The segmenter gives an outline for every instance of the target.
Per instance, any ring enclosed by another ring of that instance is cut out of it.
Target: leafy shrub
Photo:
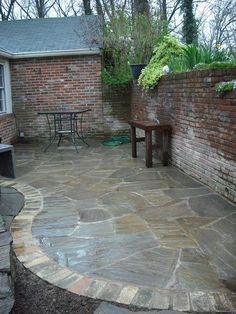
[[[154,88],[160,78],[162,77],[163,73],[162,68],[167,64],[171,57],[175,56],[176,57],[183,55],[183,47],[175,37],[171,36],[164,36],[162,42],[154,49],[152,58],[146,68],[142,72],[138,80],[138,84],[146,90]]]
[[[222,95],[227,92],[230,91],[232,91],[235,87],[236,89],[236,81],[234,80],[230,81],[217,83],[215,88],[217,93],[220,95]]]
[[[117,12],[117,15],[109,19],[104,28],[104,47],[103,54],[104,64],[102,74],[102,79],[105,84],[121,84],[125,83],[131,79],[131,75],[130,64],[135,63],[148,63],[151,57],[154,46],[160,34],[156,31],[159,29],[160,19],[154,16],[148,16],[140,14],[136,15],[132,20],[127,14],[121,12]]]
[[[109,71],[105,68],[102,71],[102,82],[106,84],[107,85],[115,85],[124,84],[128,83],[131,79],[131,76],[130,69],[128,66],[128,69],[116,68],[115,67],[113,72]]]
[[[215,48],[213,49],[207,46],[200,46],[198,47],[194,45],[187,45],[183,48],[185,52],[180,57],[176,57],[171,59],[168,64],[172,72],[181,72],[193,69],[208,68],[208,66],[204,66],[204,64],[211,64],[217,67],[224,67],[223,62],[230,62],[230,57],[228,51],[224,49],[219,49]],[[198,63],[200,66],[198,67]],[[224,64],[227,65],[227,63]]]
[[[161,21],[154,16],[149,16],[141,14],[137,14],[133,20],[133,25],[130,30],[131,42],[131,49],[129,52],[128,59],[130,64],[144,64],[149,63],[155,44],[161,35],[156,31],[160,28]]]
[[[168,66],[171,72],[178,73],[185,72],[189,70],[189,67],[187,63],[185,58],[183,56],[181,57],[171,58],[168,62]]]
[[[217,62],[213,62],[209,64],[204,63],[200,63],[196,65],[195,65],[194,69],[198,70],[211,69],[217,68],[221,68],[236,67],[236,61],[227,61],[223,62],[215,61]]]
[[[130,69],[128,63],[127,57],[131,48],[131,44],[129,39],[130,35],[129,22],[128,17],[124,14],[120,13],[117,17],[112,17],[109,23],[106,24],[104,28],[104,49],[103,53],[104,65],[102,73],[102,81],[107,85],[124,83],[131,79]]]

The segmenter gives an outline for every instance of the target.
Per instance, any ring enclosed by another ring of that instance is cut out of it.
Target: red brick
[[[230,199],[236,202],[236,130],[236,92],[235,90],[226,94],[220,99],[215,90],[215,84],[221,81],[231,80],[236,79],[236,68],[232,69],[224,69],[197,71],[180,74],[164,76],[153,90],[149,92],[144,92],[135,84],[133,84],[132,95],[131,114],[132,118],[141,119],[147,119],[151,117],[166,118],[170,120],[173,129],[171,143],[171,163],[194,177],[198,178]]]

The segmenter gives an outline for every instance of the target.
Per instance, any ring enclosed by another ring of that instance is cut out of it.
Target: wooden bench
[[[15,165],[14,150],[12,145],[0,144],[0,174],[1,176],[15,178]]]
[[[152,131],[158,131],[161,135],[162,138],[160,150],[161,150],[161,156],[162,164],[165,166],[169,165],[168,164],[168,147],[169,137],[171,129],[171,125],[167,122],[161,121],[160,123],[151,121],[139,120],[130,120],[128,122],[131,127],[131,131],[132,153],[132,157],[135,158],[137,157],[137,147],[136,143],[145,141],[146,151],[145,157],[146,161],[146,167],[152,167],[152,152],[154,147],[157,147],[154,145],[152,145]],[[145,137],[141,137],[137,138],[136,135],[136,127],[145,131]]]

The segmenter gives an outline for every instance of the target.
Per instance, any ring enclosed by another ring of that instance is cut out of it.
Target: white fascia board
[[[0,57],[7,58],[12,58],[13,56],[13,54],[5,50],[0,48]]]
[[[48,51],[28,52],[13,53],[11,58],[13,59],[26,58],[36,58],[45,57],[64,56],[83,55],[90,55],[101,54],[101,49],[97,48],[95,49],[91,49],[81,50],[83,49],[68,50]]]
[[[9,63],[10,62],[6,61],[5,66],[5,85],[6,95],[7,107],[6,109],[7,113],[12,113],[12,101],[11,84],[11,75]]]
[[[5,93],[6,107],[6,111],[2,113],[11,113],[12,111],[12,101],[11,84],[11,79],[10,74],[11,76],[9,62],[6,58],[2,59],[0,57],[0,64],[3,65],[4,73],[4,77]],[[2,58],[2,55],[1,56]]]

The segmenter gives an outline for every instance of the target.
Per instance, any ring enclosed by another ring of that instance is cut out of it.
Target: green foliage
[[[204,63],[200,63],[195,66],[194,69],[199,70],[209,69],[220,68],[227,68],[236,67],[236,61],[227,61],[223,62],[215,61],[217,62],[213,62],[209,64]]]
[[[112,17],[109,23],[106,24],[104,30],[104,67],[102,73],[102,81],[106,84],[121,84],[125,83],[131,79],[130,69],[127,57],[131,49],[131,43],[129,39],[130,35],[130,29],[128,17],[124,13],[119,13],[116,17]]]
[[[117,16],[111,18],[109,22],[106,25],[104,31],[104,68],[102,72],[102,79],[105,84],[121,84],[125,83],[131,79],[131,75],[130,64],[146,63],[150,60],[154,46],[159,38],[160,31],[160,23],[163,23],[157,18],[140,14],[136,15],[132,21],[129,16],[121,12],[118,12]]]
[[[164,22],[154,17],[155,16],[151,17],[146,15],[139,14],[134,17],[133,24],[131,30],[131,49],[128,57],[130,64],[144,64],[148,63],[152,55],[153,50],[155,45],[160,39],[162,33],[157,30],[164,28],[161,26]]]
[[[183,37],[186,44],[197,44],[198,38],[198,29],[197,22],[194,15],[193,10],[193,0],[182,0],[182,7],[181,7],[183,14],[183,27],[182,29],[183,33]]]
[[[188,45],[184,48],[185,52],[183,57],[184,57],[186,64],[187,68],[189,69],[193,69],[196,64],[201,63],[210,63],[212,60],[211,55],[211,51],[205,47],[199,46],[201,47],[198,47],[194,45],[190,44],[192,45]]]
[[[174,57],[176,58],[172,58],[168,61],[168,65],[171,72],[178,73],[184,72],[189,70],[188,66],[184,57]]]
[[[231,54],[229,50],[225,49],[219,47],[219,48],[216,47],[212,49],[211,48],[212,58],[211,62],[220,62],[231,61],[229,60],[234,59],[233,55]],[[210,49],[209,47],[208,49]]]
[[[187,71],[193,69],[204,68],[204,64],[206,64],[205,68],[208,68],[207,64],[212,64],[212,66],[220,67],[220,66],[224,67],[224,63],[227,66],[226,62],[230,62],[230,57],[228,51],[223,49],[216,49],[218,48],[213,49],[207,46],[200,46],[198,47],[194,45],[187,45],[183,48],[184,50],[183,55],[171,59],[168,64],[169,67],[172,72],[180,72]],[[198,68],[198,63],[200,65]]]
[[[220,95],[222,95],[227,92],[230,91],[232,91],[235,87],[236,89],[236,81],[232,80],[233,81],[222,82],[218,83],[215,88],[217,93]]]
[[[102,71],[102,82],[106,84],[107,85],[120,85],[128,83],[131,79],[131,76],[130,69],[128,66],[128,69],[116,68],[114,68],[113,72],[109,72],[105,67]]]
[[[172,36],[164,36],[160,44],[154,49],[153,55],[148,65],[142,72],[138,80],[139,85],[143,87],[146,90],[154,88],[163,74],[162,70],[165,65],[169,66],[171,72],[177,73],[191,70],[196,69],[221,68],[226,67],[232,67],[236,66],[236,60],[230,60],[230,56],[227,50],[219,49],[220,48],[211,49],[208,47],[202,46],[198,47],[194,45],[184,45],[180,44],[176,38]]]
[[[172,57],[180,57],[184,53],[183,47],[175,37],[171,36],[164,36],[162,40],[158,46],[154,49],[152,58],[146,68],[142,72],[138,80],[138,84],[146,90],[153,88],[157,83],[163,74],[162,68],[167,64]]]

